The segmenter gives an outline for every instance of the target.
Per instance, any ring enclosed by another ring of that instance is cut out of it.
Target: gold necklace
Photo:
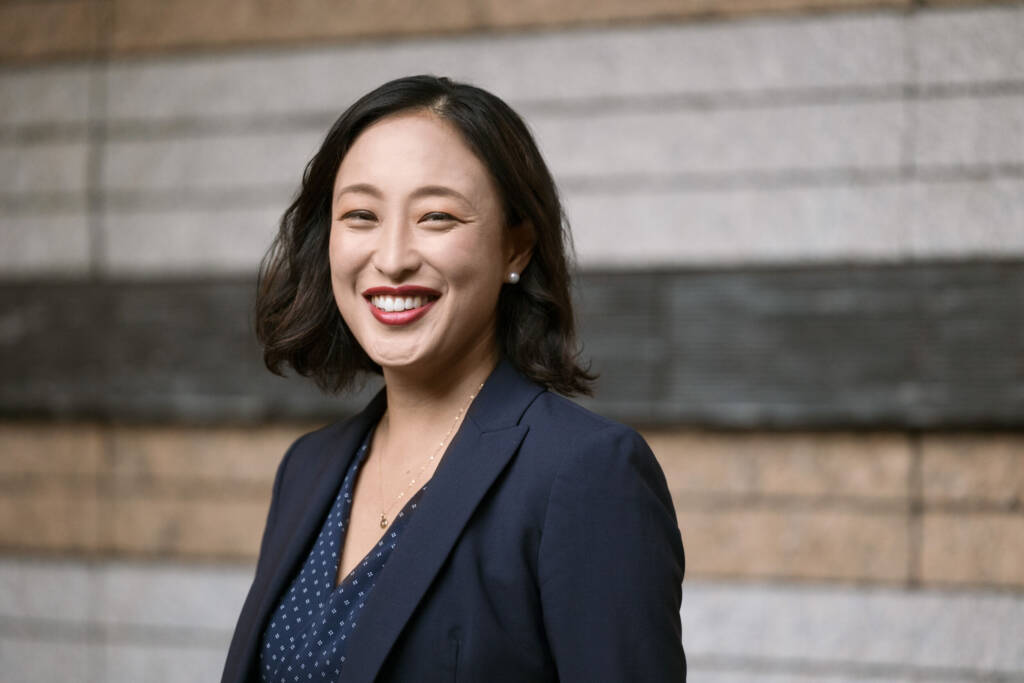
[[[420,478],[427,467],[434,462],[438,455],[442,453],[445,446],[457,426],[460,422],[463,415],[484,385],[482,382],[475,392],[471,394],[467,402],[459,411],[444,437],[439,443],[437,448],[418,470],[414,478],[405,486],[388,506],[382,510],[380,517],[380,527],[385,530],[390,522],[387,515],[395,505],[403,498],[406,493]],[[380,494],[383,498],[383,477],[381,460],[378,456],[378,473],[380,485]]]

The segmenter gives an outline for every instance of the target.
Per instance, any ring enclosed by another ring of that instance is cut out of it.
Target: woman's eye
[[[451,222],[456,220],[455,217],[450,214],[443,212],[429,212],[422,217],[421,222],[426,221],[438,221]]]
[[[346,213],[341,216],[341,220],[353,222],[371,222],[375,220],[375,216],[370,212],[363,210],[354,210]]]

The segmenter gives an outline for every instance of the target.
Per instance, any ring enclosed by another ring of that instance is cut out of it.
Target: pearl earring
[[[512,284],[517,284],[520,278],[519,272],[511,271],[508,276],[508,282]]]

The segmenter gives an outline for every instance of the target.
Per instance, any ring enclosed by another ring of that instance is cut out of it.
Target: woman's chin
[[[381,348],[377,347],[368,351],[370,358],[384,370],[407,371],[430,365],[428,356],[422,353],[417,349],[409,349]]]

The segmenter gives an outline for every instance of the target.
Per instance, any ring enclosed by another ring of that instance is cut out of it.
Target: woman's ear
[[[536,235],[533,225],[528,221],[523,221],[508,229],[506,248],[506,272],[522,273],[530,261],[536,240]]]

